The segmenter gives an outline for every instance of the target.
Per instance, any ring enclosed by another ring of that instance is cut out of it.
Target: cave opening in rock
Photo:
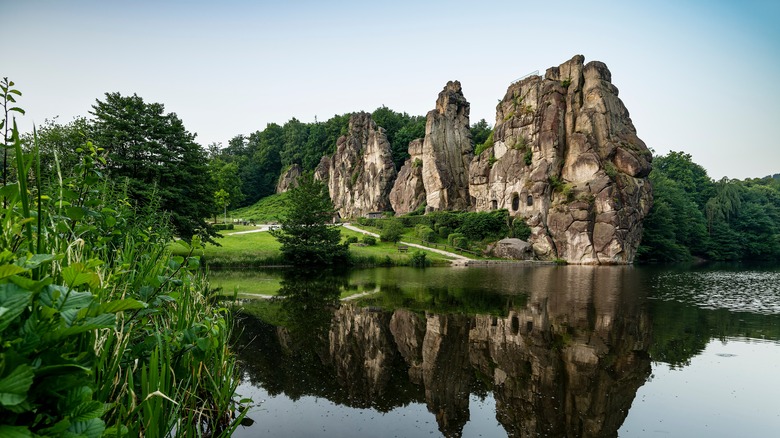
[[[512,198],[512,210],[515,211],[519,209],[519,196],[517,193],[513,193]]]

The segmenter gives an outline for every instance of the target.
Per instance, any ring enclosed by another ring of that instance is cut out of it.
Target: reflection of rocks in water
[[[631,297],[631,285],[614,270],[582,269],[569,268],[571,273],[565,277],[569,284],[565,286],[548,284],[562,278],[558,275],[546,277],[551,271],[538,271],[532,274],[533,291],[526,309],[510,312],[506,319],[478,315],[470,334],[472,362],[480,373],[493,380],[498,420],[506,429],[509,436],[615,436],[626,416],[637,391],[650,373],[650,361],[648,356],[650,321],[635,297]],[[617,294],[618,285],[629,291]]]
[[[430,411],[435,414],[439,428],[445,436],[460,436],[463,428],[469,418],[469,390],[473,375],[468,359],[468,350],[470,318],[460,315],[432,315],[427,315],[427,324],[422,351],[422,374],[425,391],[425,397]]]
[[[352,306],[343,306],[334,313],[329,334],[329,358],[335,369],[338,381],[350,394],[352,400],[365,400],[369,406],[371,401],[394,389],[388,386],[394,367],[392,362],[400,360],[398,351],[395,347],[389,327],[390,314]]]
[[[409,368],[408,374],[411,381],[418,385],[422,383],[422,347],[426,330],[426,324],[425,319],[413,312],[405,309],[401,309],[394,311],[390,321],[390,329],[399,352],[405,361]]]
[[[629,268],[568,267],[559,269],[535,269],[523,271],[523,287],[530,292],[524,308],[509,307],[506,316],[421,313],[403,309],[389,311],[345,305],[329,311],[328,331],[312,334],[319,342],[301,342],[299,337],[305,334],[296,323],[293,330],[275,328],[272,345],[259,347],[276,356],[255,360],[261,368],[250,373],[266,387],[295,395],[312,394],[354,407],[371,407],[384,412],[413,402],[425,402],[445,436],[460,436],[469,418],[469,393],[493,390],[496,405],[496,417],[510,436],[616,436],[637,392],[650,373],[649,346],[651,325],[645,307],[635,291],[640,290]],[[304,322],[306,312],[298,305],[288,308]],[[303,306],[321,312],[326,306]],[[272,330],[265,329],[264,343]]]

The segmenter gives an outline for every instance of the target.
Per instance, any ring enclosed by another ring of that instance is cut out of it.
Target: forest
[[[72,169],[76,158],[75,150],[88,139],[107,150],[106,171],[117,181],[124,181],[130,198],[143,204],[154,198],[171,216],[171,222],[178,233],[186,237],[201,233],[207,240],[216,233],[206,219],[226,211],[252,205],[274,193],[279,175],[295,163],[305,171],[313,171],[323,156],[334,153],[338,139],[347,132],[350,114],[335,115],[325,121],[305,123],[293,118],[282,125],[270,123],[262,130],[235,136],[224,145],[215,143],[202,147],[174,113],[166,113],[163,104],[145,102],[141,97],[107,93],[102,100],[98,99],[90,112],[90,118],[82,117],[67,123],[49,120],[38,128],[37,135],[43,168],[54,171],[56,152],[61,169]],[[654,188],[654,205],[644,224],[644,233],[637,259],[639,263],[663,263],[688,261],[698,259],[720,261],[780,259],[780,174],[742,180],[724,178],[715,182],[686,152],[673,152],[655,157],[650,178]],[[424,136],[426,119],[420,115],[411,115],[382,106],[371,113],[374,121],[385,130],[392,149],[393,160],[398,170],[408,156],[407,149],[409,141]],[[492,128],[483,118],[470,127],[476,150],[491,142]],[[23,136],[23,144],[31,144],[32,132]]]

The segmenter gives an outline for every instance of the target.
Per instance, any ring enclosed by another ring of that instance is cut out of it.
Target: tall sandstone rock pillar
[[[445,87],[438,97],[435,110],[430,111],[427,115],[426,131],[421,154],[423,182],[426,194],[427,210],[467,210],[470,205],[468,170],[473,156],[473,149],[469,123],[470,106],[463,95],[460,82],[451,80]]]
[[[368,212],[387,211],[390,207],[389,194],[396,176],[396,172],[392,159],[391,148],[384,129],[377,126],[369,113],[361,112],[350,116],[348,135],[338,138],[335,155],[323,157],[315,172],[315,178],[327,182],[330,196],[335,208],[342,218],[365,216]]]
[[[471,162],[469,190],[477,211],[507,208],[511,215],[524,218],[533,231],[530,240],[537,256],[543,259],[562,259],[575,264],[632,264],[642,233],[642,221],[652,206],[652,189],[647,177],[651,169],[651,153],[637,135],[626,108],[618,97],[618,90],[611,82],[611,74],[604,63],[594,61],[584,65],[584,56],[578,55],[557,67],[548,69],[544,77],[532,76],[511,84],[497,108],[494,143]]]

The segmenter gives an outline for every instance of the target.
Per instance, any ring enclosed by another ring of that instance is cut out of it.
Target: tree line
[[[654,157],[650,180],[653,185],[654,203],[649,215],[645,218],[643,237],[638,252],[638,261],[643,262],[677,262],[690,260],[694,257],[714,261],[757,260],[780,261],[780,174],[759,178],[741,180],[724,178],[716,181],[709,177],[705,169],[693,161],[690,154],[672,151],[665,155]]]

